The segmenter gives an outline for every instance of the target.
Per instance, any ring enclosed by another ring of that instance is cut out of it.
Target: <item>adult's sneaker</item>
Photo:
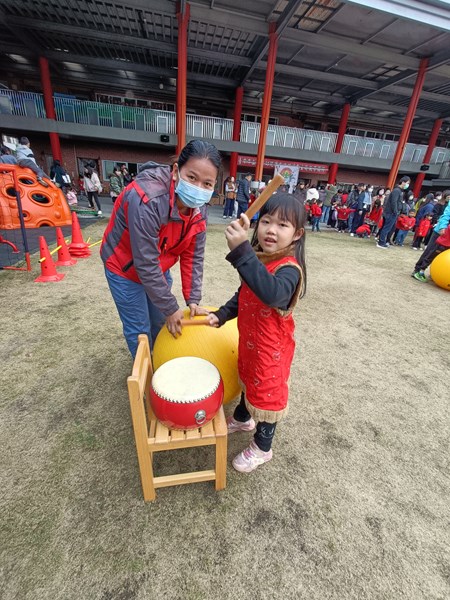
[[[427,279],[423,272],[414,272],[412,275],[412,277],[421,282],[427,282]]]
[[[380,244],[379,241],[376,245],[377,248],[386,249],[388,249],[388,246],[386,245]]]

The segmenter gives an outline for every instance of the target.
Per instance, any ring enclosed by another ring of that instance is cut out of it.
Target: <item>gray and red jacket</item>
[[[150,300],[165,316],[171,315],[179,308],[178,303],[167,284],[164,273],[180,260],[180,266],[183,295],[187,303],[200,303],[203,272],[203,265],[206,236],[206,207],[200,209],[192,209],[188,215],[181,215],[175,201],[174,184],[169,166],[148,162],[141,169],[135,180],[120,194],[115,203],[109,223],[105,231],[100,251],[101,257],[107,269],[120,276],[143,285]]]

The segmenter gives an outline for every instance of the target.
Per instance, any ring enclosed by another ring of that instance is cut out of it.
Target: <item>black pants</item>
[[[365,210],[359,211],[357,210],[354,214],[354,216],[351,231],[353,233],[355,233],[357,228],[361,226],[364,222],[364,220],[366,212]],[[361,212],[361,214],[358,213]]]
[[[90,207],[95,209],[95,207],[94,200],[97,205],[98,209],[98,211],[101,211],[101,207],[98,196],[98,192],[94,191],[96,192],[87,192],[88,196],[88,200]]]
[[[261,421],[257,425],[256,432],[254,436],[254,440],[259,449],[266,452],[270,451],[276,427],[276,423],[269,423]],[[240,402],[234,412],[233,416],[236,421],[243,422],[247,421],[252,417],[248,411],[245,403],[244,394],[242,394]]]
[[[246,212],[248,208],[248,202],[244,201],[238,201],[238,208],[237,217],[239,218],[241,214]]]
[[[424,239],[424,237],[422,236],[415,236],[412,246],[412,247],[419,248],[417,249],[421,248],[421,245]]]
[[[341,231],[345,231],[347,227],[347,220],[341,219],[339,219],[338,222],[338,230]]]
[[[432,262],[436,256],[447,248],[436,243],[439,236],[439,234],[433,231],[432,235],[426,249],[424,251],[420,257],[414,268],[414,272],[424,271]]]

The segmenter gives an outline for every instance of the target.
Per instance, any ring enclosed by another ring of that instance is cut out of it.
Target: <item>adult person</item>
[[[180,265],[183,297],[190,309],[190,316],[209,313],[200,307],[206,232],[206,204],[211,200],[221,163],[220,154],[214,146],[201,140],[192,140],[182,150],[172,171],[169,166],[148,162],[143,165],[133,183],[128,186],[114,205],[110,221],[104,235],[100,253],[105,266],[106,278],[122,322],[124,335],[132,356],[136,354],[138,335],[145,332],[153,343],[164,322],[173,336],[180,334],[183,312],[171,290],[170,268],[179,261]]]
[[[133,179],[132,176],[129,172],[125,164],[122,164],[120,168],[121,170],[124,186],[125,187],[131,183]]]
[[[250,184],[252,176],[249,172],[243,179],[239,180],[238,184],[237,193],[236,199],[238,203],[238,208],[237,217],[239,217],[241,213],[245,213],[248,208],[250,197]]]
[[[99,195],[102,191],[102,188],[100,180],[97,174],[92,167],[85,166],[84,171],[84,178],[83,176],[84,189],[87,194],[90,207],[95,210],[95,205],[97,205],[97,215],[100,216],[102,215],[101,205],[99,199]]]
[[[414,278],[422,282],[426,282],[425,270],[431,263],[434,258],[441,250],[439,241],[440,237],[445,234],[450,223],[450,190],[445,190],[443,193],[443,199],[447,204],[434,229],[427,246],[417,262],[411,275]]]
[[[115,166],[112,172],[109,177],[110,187],[110,196],[113,204],[117,198],[120,194],[124,188],[123,176],[119,167]]]
[[[234,204],[236,197],[236,186],[235,179],[232,175],[226,179],[224,187],[225,199],[223,217],[224,219],[228,218],[232,218],[233,213],[234,209]]]
[[[333,184],[328,184],[325,191],[325,196],[323,199],[322,211],[321,222],[327,224],[329,220],[332,203],[332,200],[335,195],[337,191],[337,187]]]
[[[294,193],[294,197],[295,197],[303,204],[305,204],[307,197],[307,192],[306,185],[304,180],[299,180],[298,184]]]
[[[394,226],[401,211],[404,191],[408,189],[410,184],[410,176],[404,176],[386,198],[383,207],[383,211],[384,223],[379,235],[379,239],[377,244],[377,248],[386,249],[389,247],[387,243],[387,237]]]
[[[16,156],[19,166],[29,168],[35,173],[37,177],[37,181],[45,187],[49,187],[49,185],[45,180],[44,182],[44,177],[50,179],[43,170],[37,163],[32,150],[29,139],[25,136],[22,136],[16,149]]]
[[[67,189],[70,182],[70,178],[67,174],[65,170],[58,159],[55,159],[51,167],[50,172],[50,178],[54,181],[57,186],[61,188],[65,194]]]
[[[351,231],[350,235],[353,237],[355,235],[356,229],[360,227],[364,222],[365,211],[366,193],[366,184],[360,182],[357,186],[357,200],[353,207],[355,211],[352,222]]]

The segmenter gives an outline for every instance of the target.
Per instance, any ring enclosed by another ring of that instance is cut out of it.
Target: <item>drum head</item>
[[[157,369],[152,378],[152,387],[155,393],[161,398],[167,401],[177,403],[193,403],[209,397],[216,391],[220,384],[220,374],[217,368],[209,362],[201,358],[193,357],[179,357],[166,362]]]

